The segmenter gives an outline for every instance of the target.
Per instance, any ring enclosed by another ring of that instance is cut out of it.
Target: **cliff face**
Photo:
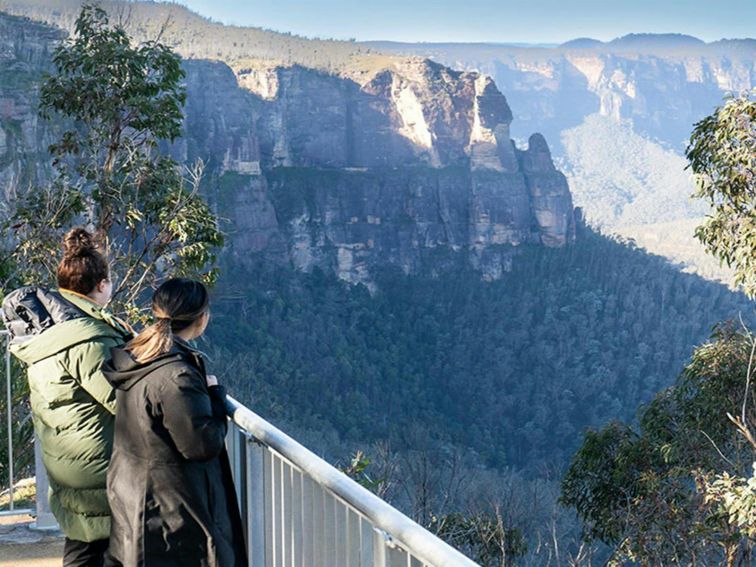
[[[388,51],[430,57],[441,63],[464,69],[475,69],[490,75],[507,95],[518,117],[516,136],[535,130],[542,132],[553,142],[558,142],[561,131],[579,125],[588,115],[599,115],[618,121],[629,120],[636,132],[661,141],[679,151],[690,134],[691,126],[721,103],[724,93],[736,93],[756,87],[756,40],[725,40],[708,44],[682,36],[633,35],[610,42],[572,42],[556,48],[523,48],[489,45],[439,44],[393,44],[377,42],[369,46]]]
[[[37,177],[44,175],[48,160],[44,153],[51,140],[47,127],[38,118],[36,110],[39,84],[43,72],[48,70],[52,50],[63,33],[25,20],[0,14],[0,199],[6,202],[14,197],[20,186]]]
[[[536,130],[550,141],[555,159],[568,178],[575,204],[583,209],[587,222],[636,241],[639,245],[710,278],[732,281],[727,269],[715,268],[692,230],[707,212],[702,202],[689,198],[696,190],[683,153],[694,124],[713,112],[728,93],[738,93],[756,88],[756,39],[724,40],[710,43],[674,34],[626,36],[606,43],[594,40],[576,40],[554,48],[469,44],[397,44],[377,42],[365,46],[391,53],[430,57],[435,61],[462,69],[476,70],[492,76],[509,101],[517,120],[511,129],[514,139],[524,139]]]
[[[522,61],[509,65],[497,65],[497,82],[509,92],[520,91],[518,98],[531,123],[539,121],[535,114],[541,108],[549,109],[547,116],[556,117],[557,113],[574,125],[580,124],[587,114],[596,114],[610,118],[617,122],[628,120],[636,132],[661,141],[680,151],[689,137],[692,125],[721,104],[725,93],[736,93],[756,87],[756,45],[747,53],[736,49],[729,53],[712,50],[698,54],[656,54],[568,52],[537,65]],[[545,87],[536,106],[529,94],[537,83]],[[577,112],[569,110],[570,102],[580,101]],[[526,93],[521,91],[526,80],[531,83]]]
[[[190,160],[200,156],[208,162],[221,212],[232,220],[231,250],[241,260],[255,252],[307,271],[316,266],[332,270],[347,281],[369,283],[374,265],[396,265],[409,274],[426,268],[432,250],[446,249],[468,253],[471,265],[488,278],[500,278],[511,260],[512,247],[528,242],[560,247],[574,239],[572,203],[566,180],[554,167],[544,137],[535,134],[526,150],[516,150],[508,135],[512,115],[505,99],[490,79],[475,73],[459,73],[425,60],[413,60],[380,72],[363,83],[299,67],[238,71],[238,77],[223,63],[188,61],[187,136],[179,158]]]
[[[374,267],[394,264],[408,273],[439,267],[431,259],[439,249],[463,253],[485,278],[499,278],[512,260],[513,248],[526,242],[560,247],[574,239],[573,207],[566,179],[554,167],[543,136],[533,136],[527,149],[517,150],[510,139],[511,110],[491,78],[472,72],[457,72],[427,60],[405,57],[369,73],[357,72],[335,75],[298,66],[229,66],[219,61],[185,60],[187,91],[185,136],[167,149],[183,162],[202,158],[207,164],[205,190],[221,216],[228,219],[229,253],[242,260],[262,257],[308,271],[316,266],[333,271],[345,280],[370,284]],[[0,43],[13,44],[8,59],[38,70],[49,64],[50,43],[44,44],[17,30],[30,26],[54,43],[58,32],[0,14]],[[16,149],[5,167],[0,161],[0,176],[7,175],[31,156],[45,164],[41,127],[34,110],[33,90],[12,92],[1,82],[0,100],[12,96],[26,102],[16,117],[28,128],[25,145]],[[7,141],[9,129],[4,121],[0,130]]]

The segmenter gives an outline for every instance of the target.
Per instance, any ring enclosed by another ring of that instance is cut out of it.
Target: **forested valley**
[[[461,264],[441,276],[406,276],[398,270],[385,270],[376,278],[377,292],[348,285],[318,270],[306,275],[267,265],[226,265],[217,288],[211,336],[205,346],[215,369],[224,379],[235,397],[343,466],[360,450],[372,461],[364,473],[389,499],[430,527],[443,513],[488,514],[505,509],[508,546],[537,565],[556,552],[558,537],[566,549],[579,553],[580,527],[571,513],[557,505],[558,482],[586,432],[614,420],[634,423],[639,408],[672,383],[691,357],[694,347],[708,341],[716,324],[729,319],[735,327],[753,320],[753,304],[742,294],[680,270],[663,259],[582,225],[575,244],[561,250],[526,246],[515,255],[512,270],[501,281],[487,282]]]

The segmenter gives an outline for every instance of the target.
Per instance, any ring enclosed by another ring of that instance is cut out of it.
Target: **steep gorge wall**
[[[524,152],[515,148],[508,135],[512,112],[491,80],[476,73],[458,73],[428,61],[412,60],[404,66],[384,71],[365,84],[299,67],[235,73],[222,63],[188,61],[187,136],[180,159],[204,158],[216,179],[221,211],[232,219],[232,251],[239,257],[258,252],[306,271],[315,266],[332,270],[345,280],[369,283],[371,266],[392,264],[410,274],[424,268],[429,251],[443,249],[468,253],[471,264],[487,278],[499,278],[511,260],[512,247],[528,242],[561,247],[575,238],[571,196],[564,176],[554,168],[545,139],[535,134]]]
[[[376,42],[369,45],[385,51],[433,58],[440,63],[463,69],[473,69],[490,75],[507,95],[518,119],[515,135],[520,136],[534,130],[540,131],[556,144],[563,130],[579,125],[589,115],[605,116],[617,121],[629,121],[637,133],[660,141],[680,152],[690,133],[692,124],[711,112],[727,93],[736,93],[756,88],[756,40],[725,40],[708,44],[683,36],[631,36],[607,43],[593,42],[588,46],[578,41],[556,48],[512,47],[491,45],[439,44],[396,44]]]
[[[48,127],[38,116],[36,111],[39,87],[44,72],[49,71],[52,51],[59,40],[64,36],[63,32],[19,18],[0,14],[0,203],[9,201],[32,180],[45,176],[49,159],[46,154],[46,148],[53,141]]]
[[[466,253],[471,265],[487,278],[498,278],[506,270],[515,247],[526,242],[561,247],[575,238],[572,201],[565,177],[554,168],[544,137],[534,134],[527,149],[518,150],[509,138],[512,115],[506,100],[491,79],[477,73],[458,72],[426,60],[409,57],[372,73],[338,76],[298,66],[231,67],[220,61],[185,60],[187,91],[185,136],[167,149],[182,161],[204,160],[207,164],[205,190],[221,216],[228,219],[229,253],[242,260],[261,257],[308,271],[316,266],[334,271],[345,280],[370,284],[373,267],[394,264],[408,273],[435,267],[428,263],[436,250]],[[34,110],[34,88],[12,91],[1,83],[0,99],[14,98],[25,104],[15,119],[26,125],[22,143],[0,168],[0,179],[7,179],[23,160],[45,163],[46,133]],[[0,42],[10,46],[0,64],[11,70],[22,62],[35,71],[49,65],[50,48],[61,37],[49,28],[44,49],[28,46],[30,35],[18,29],[47,29],[20,19],[0,14]],[[38,61],[17,55],[32,52],[40,54]],[[31,172],[29,178],[45,177],[42,172]],[[1,129],[8,140],[9,130],[4,121]]]

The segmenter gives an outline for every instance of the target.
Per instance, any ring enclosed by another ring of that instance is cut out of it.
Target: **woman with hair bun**
[[[89,232],[83,228],[74,228],[65,235],[63,257],[57,268],[58,291],[35,286],[25,287],[8,294],[3,303],[3,319],[11,334],[11,352],[27,364],[33,422],[41,444],[42,457],[49,479],[49,501],[51,510],[66,537],[64,547],[63,567],[100,567],[105,564],[111,524],[106,491],[106,473],[112,448],[116,402],[114,390],[101,372],[101,365],[110,355],[110,349],[124,344],[132,335],[129,327],[105,310],[112,293],[109,265]]]
[[[179,278],[166,281],[153,293],[152,308],[155,322],[123,347],[111,349],[112,357],[102,370],[117,392],[118,413],[116,417],[113,455],[108,473],[108,495],[113,516],[110,552],[124,567],[240,567],[247,565],[243,531],[224,442],[227,429],[224,390],[215,377],[207,374],[202,355],[187,342],[202,335],[209,321],[209,301],[207,289],[200,282]]]

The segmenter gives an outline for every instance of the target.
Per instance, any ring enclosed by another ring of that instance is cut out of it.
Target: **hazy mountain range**
[[[568,176],[576,204],[584,209],[589,222],[636,239],[640,244],[712,277],[728,277],[692,238],[692,230],[705,211],[689,199],[695,188],[682,155],[694,123],[712,112],[725,96],[756,88],[756,39],[723,40],[709,43],[681,34],[632,34],[607,42],[584,38],[553,47],[486,44],[408,44],[373,42],[364,45],[386,52],[426,56],[455,68],[474,69],[492,76],[508,100],[516,117],[511,129],[515,139],[530,131],[542,132],[551,143],[556,160]]]

